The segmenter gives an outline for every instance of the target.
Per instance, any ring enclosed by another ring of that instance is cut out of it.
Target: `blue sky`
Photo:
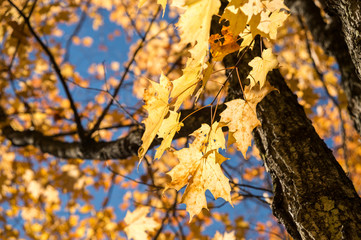
[[[92,22],[89,18],[86,18],[84,25],[78,35],[81,38],[89,36],[93,38],[93,43],[91,47],[87,47],[72,45],[70,51],[70,63],[76,66],[76,70],[81,76],[90,80],[90,87],[95,88],[101,88],[105,81],[95,79],[93,75],[88,72],[89,63],[104,64],[107,68],[107,77],[113,76],[118,77],[122,74],[122,70],[123,65],[128,59],[128,52],[135,39],[131,42],[126,41],[123,33],[119,26],[108,20],[108,13],[105,9],[102,13],[104,22],[97,32],[91,28]],[[263,222],[270,219],[271,212],[269,208],[263,206],[252,200],[246,200],[233,207],[228,203],[216,211],[223,213],[228,213],[231,220],[242,215],[246,221],[254,222],[249,228],[255,228],[255,223],[259,221]],[[122,189],[119,185],[115,185],[108,205],[113,206],[118,220],[123,219],[126,213],[118,208],[127,189]],[[75,97],[76,101],[83,102],[92,101],[92,98],[98,93],[95,91],[76,87],[71,91]],[[124,91],[120,94],[119,101],[130,105],[139,101],[131,94],[130,87],[128,91]],[[104,197],[107,193],[101,189],[97,191],[94,189],[90,189],[96,196],[93,201],[97,209],[100,209]],[[216,223],[205,228],[206,235],[213,236],[217,230],[222,233],[225,231],[223,223]],[[67,25],[63,25],[64,34],[61,40],[64,44],[72,31],[73,26],[69,28]],[[107,34],[113,32],[118,29],[123,34],[111,41],[107,38]],[[110,64],[115,61],[120,63],[121,68],[119,73],[114,73],[110,68]],[[137,179],[145,172],[142,166],[137,172],[136,168],[129,177]],[[254,158],[247,160],[247,165],[257,166],[263,164]],[[259,234],[255,231],[249,231],[246,239],[255,239]],[[230,156],[229,164],[234,165],[238,164],[237,156],[233,157]],[[262,186],[262,180],[256,180],[251,183],[244,181],[255,186]],[[101,51],[98,45],[105,45],[111,51]],[[215,206],[223,203],[224,199],[218,199],[213,202]],[[252,193],[260,195],[260,191],[246,189]],[[123,131],[119,131],[114,134],[114,138],[117,138]],[[208,192],[206,194],[210,196],[209,201],[214,197]],[[185,204],[180,204],[179,208],[185,208]],[[92,164],[90,160],[84,166]],[[110,172],[104,167],[104,172]],[[143,185],[140,189],[147,189]],[[132,211],[135,207],[132,207],[128,210]],[[181,191],[183,193],[184,187]]]
[[[90,87],[100,89],[104,83],[104,79],[96,79],[93,74],[88,73],[89,64],[104,64],[106,67],[107,78],[113,76],[119,79],[124,69],[123,65],[128,59],[129,48],[137,39],[135,38],[131,41],[127,41],[123,32],[120,27],[109,20],[109,13],[105,10],[101,11],[105,23],[95,32],[92,27],[92,20],[86,18],[83,26],[78,35],[81,39],[88,36],[92,37],[93,41],[91,48],[73,44],[70,49],[70,57],[69,62],[75,66],[75,70],[84,78],[90,81]],[[267,222],[270,218],[271,212],[269,208],[262,206],[251,200],[246,200],[233,207],[228,203],[216,210],[221,213],[228,213],[230,217],[231,221],[242,215],[246,221],[252,221],[251,228],[255,228],[255,222]],[[124,195],[130,189],[122,189],[120,185],[114,184],[112,193],[109,201],[108,206],[113,206],[117,220],[123,219],[127,211],[122,211],[119,207]],[[93,90],[81,88],[77,86],[72,86],[72,94],[76,102],[83,103],[94,101],[95,95],[99,93]],[[131,84],[126,89],[119,94],[119,99],[120,103],[124,103],[128,106],[133,106],[140,102],[132,95]],[[102,189],[97,190],[91,186],[89,189],[95,198],[91,201],[94,203],[96,210],[100,210],[102,202],[108,193]],[[64,32],[63,36],[57,39],[64,47],[75,26],[62,25],[61,28]],[[207,235],[213,236],[217,230],[222,233],[225,231],[223,224],[219,222],[206,227],[204,231]],[[138,180],[146,172],[142,166],[138,171],[135,166],[133,171],[128,177]],[[67,194],[61,194],[60,197],[63,202],[62,207],[58,214],[66,216],[68,212],[65,206],[68,200]],[[255,158],[251,158],[245,162],[245,166],[259,166],[263,164]],[[237,166],[242,160],[237,156],[228,156],[231,158],[228,162],[230,166]],[[119,72],[113,72],[110,67],[111,62],[119,62],[121,67]],[[120,30],[121,35],[113,40],[109,40],[107,36],[116,30]],[[250,184],[257,186],[262,186],[263,182],[261,179],[256,179],[250,183],[246,181],[240,183]],[[257,235],[256,231],[249,231],[246,239],[256,239]],[[114,131],[113,140],[128,130],[124,130]],[[101,171],[109,174],[109,170],[101,164],[97,164]],[[81,166],[84,168],[93,165],[93,161],[88,160]],[[219,199],[212,202],[215,206],[222,204],[225,200]],[[247,189],[251,193],[259,195],[261,194],[258,190]],[[102,51],[98,45],[105,45],[109,51]],[[59,83],[60,94],[65,97],[64,91]],[[65,160],[60,160],[58,164],[63,165],[68,162]],[[207,192],[209,203],[213,198],[209,192]],[[146,190],[146,186],[140,186],[138,190]],[[177,207],[184,209],[186,205],[182,204]],[[113,109],[122,110],[114,104]],[[133,210],[135,206],[131,206],[128,210]],[[34,164],[34,169],[41,166]],[[130,74],[130,81],[134,77]],[[86,215],[79,215],[84,218]],[[184,188],[180,191],[184,193]],[[9,206],[4,205],[5,209]],[[186,223],[189,219],[184,220]],[[165,18],[167,19],[167,13]],[[269,178],[267,174],[266,178]]]

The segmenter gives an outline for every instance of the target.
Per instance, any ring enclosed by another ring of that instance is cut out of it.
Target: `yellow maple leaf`
[[[168,173],[172,180],[166,187],[165,191],[169,188],[173,188],[179,191],[183,186],[188,185],[182,197],[182,203],[187,204],[186,209],[190,215],[190,221],[192,220],[193,216],[199,214],[203,208],[207,208],[207,203],[205,193],[207,189],[211,192],[216,199],[220,197],[231,203],[230,189],[229,180],[223,173],[220,166],[227,159],[217,152],[219,148],[225,149],[225,142],[224,135],[221,128],[223,126],[217,122],[212,124],[212,129],[208,124],[203,124],[201,128],[195,131],[192,135],[196,138],[188,148],[184,148],[174,153],[179,159],[180,163]]]
[[[229,232],[230,233],[226,232],[225,232],[223,236],[220,232],[216,231],[216,233],[212,239],[213,240],[234,240],[236,239],[235,235],[235,231]]]
[[[264,37],[269,37],[270,27],[270,17],[271,12],[267,10],[263,11],[259,14],[252,16],[251,21],[249,22],[250,28],[250,30],[253,36],[255,36],[258,34],[259,34]]]
[[[241,44],[240,47],[239,52],[243,50],[245,48],[249,46],[250,46],[250,49],[253,49],[254,42],[253,41],[253,35],[250,33],[244,33],[240,34],[241,35],[239,36],[243,39]]]
[[[282,24],[288,15],[282,10],[286,8],[285,7],[282,0],[275,0],[271,1],[267,0],[230,0],[221,18],[229,20],[230,31],[232,31],[234,35],[238,35],[245,32],[244,31],[248,25],[253,38],[259,34],[263,37],[272,39],[276,39],[277,30]]]
[[[173,89],[171,93],[172,104],[174,105],[174,111],[178,110],[187,97],[188,98],[195,90],[199,81],[201,66],[199,63],[198,65],[194,66],[188,66],[184,69],[183,70],[183,75],[179,78],[173,81],[172,80],[173,85]]]
[[[186,67],[183,70],[183,75],[179,78],[173,81],[173,90],[171,94],[172,103],[175,111],[178,110],[185,99],[192,95],[195,90],[200,79],[201,72],[204,62],[205,57],[207,56],[208,48],[208,39],[209,37],[211,20],[213,15],[218,13],[220,5],[220,0],[186,0],[183,5],[186,10],[181,16],[177,25],[180,30],[181,42],[186,44],[190,43],[192,47],[189,51],[191,56],[187,61]]]
[[[127,225],[124,230],[129,240],[133,239],[136,240],[141,240],[148,239],[148,235],[147,232],[152,232],[156,230],[156,229],[160,227],[160,223],[157,222],[153,219],[155,218],[147,217],[148,212],[149,214],[150,208],[148,207],[138,207],[132,212],[127,211],[126,215],[124,219],[124,220]]]
[[[261,57],[257,57],[253,59],[253,60],[249,62],[249,66],[253,68],[249,74],[249,76],[247,77],[250,81],[250,88],[254,87],[259,81],[261,89],[264,85],[266,81],[266,77],[269,71],[270,71],[277,67],[278,63],[276,56],[274,55],[273,54],[271,49],[267,49],[262,51],[262,59]]]
[[[231,32],[236,36],[238,36],[245,28],[247,23],[248,17],[242,10],[241,12],[240,6],[242,5],[247,1],[231,0],[227,6],[223,14],[222,15],[221,20],[226,18],[229,22],[229,27]]]
[[[166,149],[170,147],[171,143],[176,132],[178,132],[183,125],[183,123],[179,123],[180,113],[178,113],[174,111],[169,111],[169,115],[168,118],[164,119],[159,130],[158,131],[158,136],[159,138],[163,138],[163,140],[161,144],[156,151],[155,158],[155,159],[159,159],[163,154],[163,153]]]
[[[221,121],[227,125],[229,129],[230,139],[234,140],[238,149],[245,157],[248,147],[251,146],[252,134],[253,129],[258,126],[261,125],[259,120],[257,119],[256,110],[257,105],[267,94],[275,89],[267,82],[261,90],[258,84],[257,87],[253,88],[246,87],[244,91],[244,96],[246,100],[241,99],[237,99],[230,101],[226,103],[227,107],[220,115],[221,117]]]
[[[208,51],[208,41],[210,33],[211,20],[213,15],[218,13],[220,5],[221,5],[220,0],[186,0],[183,6],[187,9],[180,17],[180,19],[177,25],[180,31],[181,42],[185,44],[191,43],[192,47],[189,51],[191,55],[187,62],[187,68],[194,68],[202,66]]]
[[[196,94],[195,101],[196,103],[198,100],[198,99],[203,91],[204,91],[206,85],[213,71],[213,64],[212,64],[209,62],[208,61],[206,69],[204,70],[203,71],[202,85],[201,86],[198,90]]]
[[[138,151],[138,156],[141,161],[147,151],[158,131],[161,126],[163,120],[168,113],[169,109],[168,99],[172,88],[172,84],[165,75],[162,74],[160,78],[160,83],[158,83],[151,81],[151,88],[146,90],[144,96],[145,105],[144,108],[148,111],[148,116],[143,122],[145,125],[145,131],[142,137],[143,142],[141,146]]]
[[[263,2],[268,10],[272,12],[273,12],[279,9],[289,9],[284,5],[284,1],[282,0],[273,0],[271,1],[265,1]]]
[[[272,39],[276,39],[277,35],[277,31],[278,29],[283,23],[287,18],[290,15],[288,14],[287,14],[283,11],[278,10],[278,11],[273,12],[270,17],[269,34],[270,38]]]
[[[165,94],[161,94],[156,90],[157,94],[146,94],[145,99],[146,103],[145,108],[148,113],[148,118],[142,122],[147,126],[142,138],[143,143],[138,152],[138,157],[142,159],[149,147],[160,127],[165,116],[168,114],[169,108],[168,100],[170,91],[168,90],[172,88],[170,97],[172,106],[174,106],[174,111],[177,111],[186,98],[193,94],[197,86],[202,68],[208,49],[208,40],[212,15],[217,13],[220,6],[220,0],[193,0],[189,1],[185,1],[184,6],[187,10],[180,18],[178,25],[181,31],[181,42],[190,43],[194,46],[190,50],[191,56],[188,60],[182,76],[170,83],[172,87],[165,87],[167,90],[163,91],[157,83],[152,83],[153,88],[157,88]],[[156,157],[159,157],[166,147],[170,144],[172,138],[168,137],[158,153]],[[145,1],[140,1],[140,6]]]
[[[264,37],[271,39],[276,39],[277,35],[277,31],[278,29],[283,23],[287,18],[290,15],[280,10],[276,10],[273,12],[266,10],[257,15],[252,17],[250,24],[251,31],[253,36],[259,34]]]
[[[211,51],[212,55],[213,56],[215,61],[220,61],[227,55],[238,50],[239,50],[240,47],[238,43],[237,44],[238,37],[233,35],[231,31],[230,32],[229,27],[223,26],[221,32],[223,36],[216,34],[210,36],[209,41],[211,47]],[[223,41],[220,40],[222,39]]]
[[[189,1],[185,1],[184,7],[186,7],[186,11],[182,14],[178,23],[179,28],[181,33],[181,41],[185,43],[189,43],[193,44],[203,42],[207,42],[209,37],[210,28],[211,20],[213,15],[218,13],[219,8],[221,4],[219,0],[195,0]]]
[[[166,9],[167,0],[157,0],[157,4],[160,4],[162,6],[163,10],[163,14],[164,16],[165,7]],[[142,7],[145,3],[147,0],[139,0],[138,4],[138,8]]]
[[[257,15],[261,13],[263,11],[264,7],[263,3],[259,0],[248,0],[246,3],[241,6],[240,7],[244,14],[245,13],[248,17],[248,22],[250,21],[253,15]]]

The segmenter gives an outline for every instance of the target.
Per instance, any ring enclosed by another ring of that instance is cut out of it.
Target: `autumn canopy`
[[[316,19],[333,27],[342,27],[326,9],[334,9],[333,1],[321,1],[245,0],[124,0],[52,1],[0,0],[0,155],[0,235],[8,239],[200,239],[345,239],[357,239],[360,222],[361,160],[360,126],[361,86],[351,81],[359,81],[357,65],[342,47],[349,47],[341,35],[329,35],[329,39],[336,38],[333,45],[326,45],[327,38],[319,38],[309,19]]]

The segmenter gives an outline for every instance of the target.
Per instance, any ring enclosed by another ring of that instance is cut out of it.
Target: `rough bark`
[[[280,73],[276,70],[269,74],[268,79],[280,91],[271,93],[257,106],[257,115],[263,125],[255,130],[255,141],[265,162],[266,167],[272,178],[274,189],[274,199],[272,207],[275,216],[284,224],[291,235],[296,239],[361,239],[361,201],[352,184],[324,142],[317,134],[305,114],[303,108],[297,103],[297,98],[289,89]],[[65,158],[69,157],[92,158],[98,159],[119,158],[135,155],[140,144],[141,130],[131,131],[127,137],[108,144],[92,142],[88,145],[77,143],[66,143],[53,139],[49,139],[40,133],[35,131],[18,132],[6,125],[2,130],[4,135],[17,146],[34,145],[40,148],[50,144],[57,150],[52,150],[53,155]],[[209,108],[194,115],[185,122],[185,127],[177,136],[187,135],[199,127],[201,123],[209,120]],[[252,55],[260,55],[259,49],[255,49],[250,55],[246,55],[237,65],[242,69],[240,77],[244,79],[249,70],[248,62]],[[231,80],[231,89],[228,98],[241,97],[241,92],[237,90],[236,83]],[[238,57],[230,57],[225,60],[226,67],[236,65]],[[103,152],[116,153],[124,150],[124,155],[107,155]],[[232,72],[228,72],[234,81],[238,77]],[[57,149],[55,145],[64,146],[65,150]],[[0,117],[5,118],[4,114],[0,110]],[[353,73],[346,68],[345,72]],[[69,152],[75,153],[70,157]],[[78,144],[75,148],[72,144]],[[41,148],[44,151],[52,151]]]
[[[317,134],[311,123],[307,118],[302,107],[297,103],[297,97],[289,90],[278,70],[269,74],[269,79],[272,85],[279,89],[280,93],[272,92],[258,105],[257,114],[263,126],[254,131],[256,143],[263,157],[267,170],[271,175],[274,186],[274,200],[272,207],[274,215],[284,224],[291,235],[296,239],[361,239],[361,200],[354,189],[353,185],[324,142]]]
[[[344,39],[346,43],[353,62],[356,67],[359,78],[361,80],[361,1],[357,0],[323,0],[323,1],[327,7],[325,10],[336,15],[340,20],[342,24],[342,31],[344,35]]]
[[[333,55],[338,63],[341,74],[341,84],[347,97],[349,113],[354,123],[355,128],[361,136],[361,6],[361,2],[357,0],[351,1],[338,1],[324,0],[329,6],[328,11],[333,10],[335,14],[332,14],[331,22],[327,25],[320,13],[320,9],[315,5],[313,0],[285,0],[285,4],[290,8],[292,14],[302,16],[308,29],[312,34],[315,41],[329,54]]]
[[[263,126],[254,131],[256,145],[259,149],[267,170],[270,174],[273,182],[274,198],[272,209],[274,214],[294,239],[361,239],[361,201],[351,182],[324,142],[318,135],[306,115],[302,106],[298,104],[297,98],[288,87],[278,69],[268,74],[268,79],[273,86],[277,88],[280,92],[272,92],[257,106],[257,115]],[[243,82],[249,71],[247,66],[248,60],[260,54],[259,45],[256,41],[254,50],[246,54],[241,60],[235,55],[227,57],[224,62],[227,67],[235,66],[238,61],[241,80]],[[237,92],[234,88],[239,89],[237,77],[233,72],[232,79],[235,83],[229,94],[236,98]]]

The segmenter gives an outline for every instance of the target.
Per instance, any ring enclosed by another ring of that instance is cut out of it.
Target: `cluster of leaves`
[[[251,130],[260,125],[255,108],[265,95],[274,90],[266,80],[267,73],[278,66],[299,98],[321,136],[333,144],[337,158],[347,170],[359,191],[361,184],[361,166],[357,161],[361,156],[357,137],[345,112],[346,106],[344,96],[338,85],[338,70],[334,68],[335,61],[308,40],[307,31],[289,16],[281,0],[230,0],[220,17],[221,0],[174,0],[140,1],[127,0],[52,1],[0,0],[0,126],[3,133],[0,137],[0,235],[7,239],[29,238],[34,239],[80,238],[143,239],[152,237],[156,239],[237,239],[248,238],[283,239],[286,232],[270,215],[269,203],[272,199],[270,183],[255,148],[251,148]],[[244,97],[227,102],[219,121],[215,121],[215,114],[228,89],[222,59],[235,51],[241,59],[243,51],[253,48],[255,35],[260,35],[268,48],[249,63],[248,85],[241,85]],[[145,129],[138,155],[127,159],[98,160],[82,158],[75,143],[82,142],[81,149],[86,149],[91,156],[93,143],[113,142],[144,125]],[[186,127],[183,123],[207,107],[211,109],[211,125],[204,124],[186,138],[173,138]],[[58,144],[69,143],[66,150],[72,157],[65,160],[52,152],[52,140]],[[220,33],[210,34],[212,18],[224,24]],[[6,130],[12,128],[15,140],[11,141],[5,137]],[[162,140],[154,152],[152,144],[154,137]],[[227,142],[222,130],[228,128]],[[49,137],[41,141],[33,135]],[[337,101],[330,100],[324,89]],[[260,217],[248,217],[257,212]],[[278,60],[274,54],[279,49]],[[287,27],[280,27],[285,20]]]
[[[179,110],[184,101],[194,93],[199,83],[202,85],[197,93],[197,97],[201,94],[213,70],[213,63],[207,59],[209,47],[207,43],[211,42],[211,51],[214,61],[220,61],[227,55],[251,46],[254,37],[259,34],[265,38],[276,39],[277,29],[289,15],[280,10],[285,7],[281,1],[247,1],[243,2],[235,1],[230,1],[220,20],[225,19],[230,25],[222,29],[222,37],[218,34],[210,35],[211,20],[213,15],[217,14],[221,5],[220,0],[204,1],[186,1],[183,6],[186,10],[180,17],[178,24],[182,43],[191,45],[189,50],[190,56],[183,71],[183,75],[171,82],[162,74],[159,83],[152,82],[151,91],[147,91],[144,97],[145,107],[149,115],[143,122],[145,126],[145,132],[142,138],[143,143],[139,150],[138,157],[142,159],[156,135],[163,140],[155,155],[156,160],[160,158],[165,150],[169,148],[175,133],[179,131],[183,124],[179,122],[180,116]],[[248,77],[250,84],[244,88],[244,99],[238,99],[226,103],[227,109],[222,113],[220,122],[214,121],[211,126],[205,124],[193,133],[194,141],[189,147],[174,152],[181,162],[169,174],[173,180],[165,188],[174,188],[178,191],[186,185],[187,187],[181,201],[186,204],[191,220],[194,215],[201,213],[202,208],[207,208],[207,203],[205,197],[206,190],[210,190],[215,198],[221,197],[231,203],[229,180],[223,174],[220,165],[227,159],[217,151],[225,148],[225,139],[221,127],[228,127],[229,131],[228,146],[235,142],[237,147],[245,157],[248,148],[251,144],[252,130],[260,124],[256,115],[256,105],[273,89],[266,81],[267,73],[278,66],[278,62],[271,49],[267,49],[262,52],[262,57],[257,57],[248,64],[253,68]],[[236,41],[241,41],[240,45]]]

